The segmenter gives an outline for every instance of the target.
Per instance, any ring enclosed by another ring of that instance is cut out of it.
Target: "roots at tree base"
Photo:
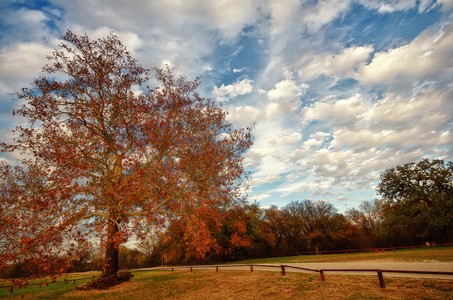
[[[91,290],[95,289],[100,290],[107,289],[111,287],[119,284],[123,282],[128,281],[133,277],[132,273],[127,271],[122,271],[107,277],[95,279],[88,283],[78,287],[76,287],[76,290]]]

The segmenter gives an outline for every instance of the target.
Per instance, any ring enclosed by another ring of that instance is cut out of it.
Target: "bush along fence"
[[[383,273],[418,274],[448,275],[452,276],[453,280],[453,272],[433,271],[424,271],[402,270],[371,269],[313,269],[294,266],[286,265],[276,265],[254,264],[237,264],[233,265],[216,265],[194,266],[185,266],[165,267],[157,268],[161,270],[172,271],[180,269],[190,269],[190,273],[195,269],[211,269],[215,268],[217,273],[219,269],[244,267],[249,268],[252,273],[255,269],[259,267],[266,268],[276,268],[281,271],[282,275],[286,275],[286,271],[293,269],[308,272],[312,272],[319,273],[322,281],[326,280],[325,272],[365,272],[376,273],[378,277],[380,287],[385,289],[385,285]]]
[[[453,243],[443,244],[428,243],[425,245],[412,246],[396,247],[374,248],[359,249],[337,250],[332,250],[318,251],[318,254],[316,251],[298,252],[290,252],[280,253],[279,257],[292,256],[309,255],[313,255],[320,254],[318,255],[329,254],[340,254],[344,253],[346,255],[349,253],[370,252],[377,253],[385,253],[385,251],[391,251],[396,252],[396,250],[407,249],[411,249],[415,252],[415,248],[439,247],[446,246],[453,246]]]

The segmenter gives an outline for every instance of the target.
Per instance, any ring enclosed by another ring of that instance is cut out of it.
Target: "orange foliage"
[[[48,266],[43,259],[46,255],[71,254],[79,247],[89,247],[87,240],[97,234],[106,250],[104,277],[117,271],[119,245],[128,240],[134,231],[148,230],[151,226],[163,228],[171,218],[179,219],[180,226],[185,226],[186,242],[194,255],[202,256],[212,249],[217,250],[216,240],[209,229],[220,225],[221,211],[241,201],[239,189],[243,178],[242,155],[252,144],[251,128],[236,130],[226,121],[226,113],[213,101],[199,97],[195,91],[199,84],[199,80],[189,81],[182,77],[176,77],[171,69],[153,69],[161,86],[152,89],[143,85],[148,81],[149,70],[141,67],[114,34],[93,42],[86,35],[78,36],[69,31],[64,36],[65,42],[49,58],[53,64],[46,65],[41,76],[34,81],[32,86],[17,93],[18,98],[26,103],[15,113],[29,121],[29,127],[16,127],[14,145],[2,144],[2,151],[13,151],[27,155],[16,168],[1,164],[0,269],[22,258],[31,258],[37,265]],[[51,268],[41,268],[41,273],[60,272]],[[235,244],[244,244],[239,233]],[[64,265],[57,268],[62,272],[66,269]]]

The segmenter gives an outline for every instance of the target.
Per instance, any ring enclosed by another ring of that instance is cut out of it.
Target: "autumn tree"
[[[59,251],[72,252],[86,245],[87,240],[97,233],[106,249],[102,278],[118,272],[118,249],[131,235],[134,229],[142,229],[147,226],[166,226],[169,217],[178,218],[188,233],[183,237],[191,249],[201,257],[217,243],[208,230],[203,216],[209,213],[214,220],[218,211],[215,207],[228,207],[241,200],[240,188],[243,176],[242,156],[252,144],[251,128],[234,130],[226,120],[226,113],[213,101],[202,98],[195,92],[200,82],[176,76],[171,68],[153,69],[159,86],[152,89],[146,86],[150,70],[144,68],[135,60],[113,33],[99,40],[90,40],[87,35],[79,36],[69,31],[64,35],[64,42],[48,58],[51,63],[45,66],[39,78],[35,79],[31,87],[22,89],[16,96],[23,105],[14,114],[25,118],[29,125],[15,128],[14,143],[2,145],[3,150],[19,153],[23,158],[17,166],[1,165],[1,210],[1,265],[5,266],[19,256],[29,255],[38,263],[43,263],[45,256]]]
[[[353,208],[346,211],[346,216],[353,224],[359,228],[366,239],[368,243],[362,246],[366,247],[377,247],[377,243],[383,239],[383,230],[382,225],[384,218],[383,204],[382,200],[378,199],[374,199],[373,201],[368,200],[361,202],[357,208]]]
[[[293,230],[302,233],[305,238],[306,238],[317,253],[319,252],[319,244],[334,234],[338,229],[335,222],[336,218],[336,209],[332,204],[322,201],[315,201],[305,200],[303,201],[293,201],[283,208],[283,210],[287,211],[292,222]]]
[[[381,176],[381,181],[377,187],[377,192],[382,196],[384,203],[385,222],[395,230],[409,231],[412,235],[422,239],[430,239],[451,240],[453,233],[453,162],[445,162],[442,160],[433,160],[423,159],[416,163],[410,163],[386,170]]]
[[[216,245],[206,252],[204,257],[198,256],[196,247],[202,247],[202,244],[196,246],[195,248],[185,241],[185,236],[193,234],[187,230],[192,230],[183,224],[181,219],[174,219],[164,234],[162,245],[165,261],[174,264],[183,262],[186,263],[208,263],[231,260],[237,257],[241,249],[250,247],[251,243],[249,228],[250,221],[247,212],[247,205],[237,205],[224,209],[213,207],[211,211],[207,211],[200,217],[203,221],[206,231],[210,237],[216,240]],[[214,213],[217,217],[213,218],[212,210],[218,210]]]

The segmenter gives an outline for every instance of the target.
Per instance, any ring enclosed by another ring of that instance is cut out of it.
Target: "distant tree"
[[[285,237],[287,232],[286,220],[285,219],[284,212],[277,207],[273,205],[265,210],[265,215],[263,220],[264,224],[263,227],[265,233],[266,231],[268,238],[270,246],[271,245],[278,251],[282,251],[281,247],[283,242],[285,241]]]
[[[146,255],[140,251],[136,249],[132,249],[125,247],[121,247],[119,253],[119,268],[122,269],[130,269],[141,268],[145,267],[148,262],[147,259]]]
[[[360,231],[358,227],[354,225],[342,214],[337,213],[330,219],[331,225],[330,231],[327,236],[327,237],[321,245],[326,249],[332,249],[339,250],[357,248],[357,242],[360,238]]]
[[[381,199],[376,199],[372,201],[364,201],[359,204],[358,208],[353,208],[347,211],[346,210],[346,215],[349,220],[362,231],[369,241],[368,247],[377,247],[376,243],[382,238],[383,232],[382,224],[384,217],[383,207],[383,203]]]
[[[146,256],[147,260],[147,266],[152,267],[160,264],[161,258],[161,250],[160,252],[161,239],[158,234],[153,233],[149,234],[143,236],[138,239],[136,246],[136,250],[142,252]]]
[[[410,163],[386,170],[381,176],[381,181],[377,187],[377,191],[382,197],[385,202],[384,209],[386,223],[396,229],[400,229],[411,232],[416,236],[423,239],[430,239],[451,240],[453,236],[453,162],[446,163],[442,160],[433,160],[423,159],[417,163]]]
[[[149,71],[138,64],[115,35],[111,34],[99,40],[90,40],[86,35],[78,36],[68,30],[64,38],[65,42],[48,58],[53,64],[44,66],[42,75],[34,81],[32,87],[24,89],[16,95],[24,104],[15,114],[24,117],[29,125],[16,127],[13,145],[2,144],[2,151],[15,151],[25,156],[20,165],[13,167],[3,164],[1,168],[0,189],[0,268],[4,267],[20,256],[31,256],[36,264],[46,264],[45,256],[60,251],[72,252],[86,244],[87,238],[96,233],[101,237],[105,252],[102,278],[118,272],[119,248],[135,229],[147,224],[163,227],[170,217],[178,218],[189,234],[184,237],[191,250],[201,257],[216,245],[206,226],[203,216],[209,213],[214,220],[218,214],[218,208],[226,208],[241,200],[240,191],[243,176],[242,155],[252,145],[251,128],[234,130],[226,120],[226,114],[215,102],[200,98],[196,91],[200,81],[188,81],[183,77],[176,77],[171,69],[154,69],[159,86],[154,89],[142,86],[148,81]],[[51,270],[52,266],[46,266],[48,272],[54,274],[65,269]]]
[[[292,219],[294,220],[292,223],[295,228],[303,234],[317,253],[319,252],[319,244],[333,234],[336,230],[335,223],[336,209],[332,204],[322,201],[315,201],[306,200],[300,201],[292,202],[283,208],[283,210],[287,211]]]

